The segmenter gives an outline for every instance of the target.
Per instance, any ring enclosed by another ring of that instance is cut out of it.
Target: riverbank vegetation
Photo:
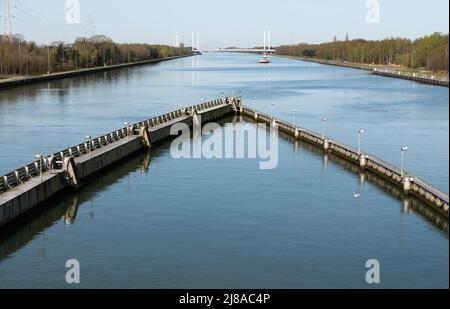
[[[12,37],[0,37],[0,78],[9,78],[15,76],[35,75],[95,67],[129,63],[133,62],[165,58],[169,57],[187,55],[191,55],[191,49],[183,47],[175,47],[163,45],[137,44],[125,44],[117,43],[105,36],[96,36],[89,38],[79,38],[69,45],[62,42],[56,42],[47,46],[39,45],[34,42],[27,41],[20,35],[16,35]]]
[[[276,54],[306,58],[313,58],[341,62],[347,62],[376,65],[395,65],[415,70],[418,69],[437,72],[448,72],[449,62],[449,38],[448,34],[434,33],[434,34],[413,40],[401,38],[391,38],[375,41],[360,39],[349,40],[348,35],[342,42],[335,37],[332,42],[317,44],[307,44],[287,45],[281,46],[276,49]]]

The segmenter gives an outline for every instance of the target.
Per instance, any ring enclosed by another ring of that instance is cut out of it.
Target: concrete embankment
[[[426,74],[417,73],[405,72],[398,70],[387,69],[379,68],[373,68],[372,74],[377,75],[394,78],[398,78],[405,79],[421,83],[440,86],[449,87],[449,82],[448,78],[443,78],[438,76]]]
[[[69,71],[59,72],[47,74],[32,76],[23,76],[19,77],[0,80],[0,89],[35,83],[78,76],[108,71],[130,67],[149,64],[181,58],[188,57],[191,55],[182,55],[184,56],[179,56],[157,59],[121,64],[100,67],[88,68]]]
[[[268,115],[243,106],[241,106],[240,111],[243,115],[248,117],[253,120],[266,123],[273,126],[277,126],[279,130],[292,136],[296,139],[300,139],[316,146],[331,154],[336,155],[354,164],[360,168],[369,171],[400,188],[406,195],[410,194],[415,196],[447,218],[449,217],[449,201],[448,194],[444,193],[421,179],[406,172],[372,155],[359,150],[335,140],[284,121],[280,120]]]
[[[354,63],[338,61],[334,61],[322,59],[297,57],[291,56],[277,55],[277,56],[291,59],[322,64],[356,69],[363,70],[367,71],[372,74],[377,75],[394,78],[404,79],[414,81],[420,83],[445,87],[449,87],[449,78],[433,74],[420,72],[410,72],[403,70],[395,69],[391,67],[387,68],[382,66],[372,66],[368,64]]]
[[[79,187],[85,179],[140,150],[151,146],[171,137],[170,129],[173,124],[182,122],[190,126],[199,119],[198,114],[202,122],[207,122],[224,116],[232,112],[238,104],[238,99],[232,98],[227,101],[223,99],[213,101],[178,110],[143,121],[87,141],[83,143],[44,157],[3,176],[0,180],[0,227],[13,220],[32,208],[61,191],[69,187]]]

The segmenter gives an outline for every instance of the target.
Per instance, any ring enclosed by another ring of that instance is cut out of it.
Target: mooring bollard
[[[151,142],[150,135],[147,129],[148,128],[142,127],[140,129],[139,137],[140,135],[143,144],[148,148],[152,147],[151,146]]]
[[[360,167],[364,168],[365,167],[367,163],[367,159],[366,155],[361,154],[359,157],[359,163]]]
[[[79,187],[80,183],[77,173],[76,165],[73,157],[67,157],[63,159],[63,168],[64,170],[67,174],[67,179],[69,186],[76,188]]]
[[[277,127],[277,122],[275,118],[272,118],[272,123],[271,124],[273,127]]]
[[[405,192],[409,192],[411,190],[412,184],[412,177],[405,176],[407,177],[404,177],[402,181],[403,185],[403,188]]]

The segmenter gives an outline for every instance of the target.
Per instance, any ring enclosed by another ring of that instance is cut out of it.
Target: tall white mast
[[[270,41],[270,35],[271,33],[269,29],[268,32],[268,51],[270,55],[270,44],[271,46]]]
[[[193,52],[195,49],[194,43],[195,45],[194,40],[194,32],[192,32],[191,35],[191,47]]]
[[[199,32],[197,32],[197,50],[198,52],[200,48],[199,47]]]
[[[263,49],[265,55],[266,47],[266,30],[264,30],[264,44]]]

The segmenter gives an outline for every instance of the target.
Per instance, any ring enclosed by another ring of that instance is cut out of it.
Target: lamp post
[[[26,75],[29,76],[28,58],[28,47],[26,42],[25,47],[25,61],[26,71]]]
[[[47,46],[47,58],[48,70],[47,74],[49,74],[51,70],[50,65],[50,49],[48,45]]]
[[[37,153],[36,158],[39,159],[39,166],[40,180],[42,183],[42,169],[43,159],[43,155],[39,154],[38,155]]]
[[[296,127],[296,114],[298,111],[298,109],[294,109],[293,112],[293,127]]]
[[[408,149],[408,147],[406,146],[402,146],[400,150],[401,150],[401,177],[405,176],[404,175],[404,154]]]
[[[252,102],[253,104],[253,111],[255,112],[256,99],[258,98],[254,97],[253,98]]]
[[[324,132],[325,121],[326,123],[327,119],[328,118],[324,117],[321,119],[322,129],[322,139],[326,138],[325,137]]]
[[[270,113],[272,116],[273,118],[272,112],[273,114],[273,107],[275,104],[276,103],[272,102],[270,104]]]
[[[88,142],[88,155],[90,158],[91,152],[91,138],[93,137],[89,136],[85,136],[85,137]]]
[[[364,130],[363,129],[359,129],[358,132],[358,155],[362,154],[361,153],[361,136],[363,132],[364,134]]]

